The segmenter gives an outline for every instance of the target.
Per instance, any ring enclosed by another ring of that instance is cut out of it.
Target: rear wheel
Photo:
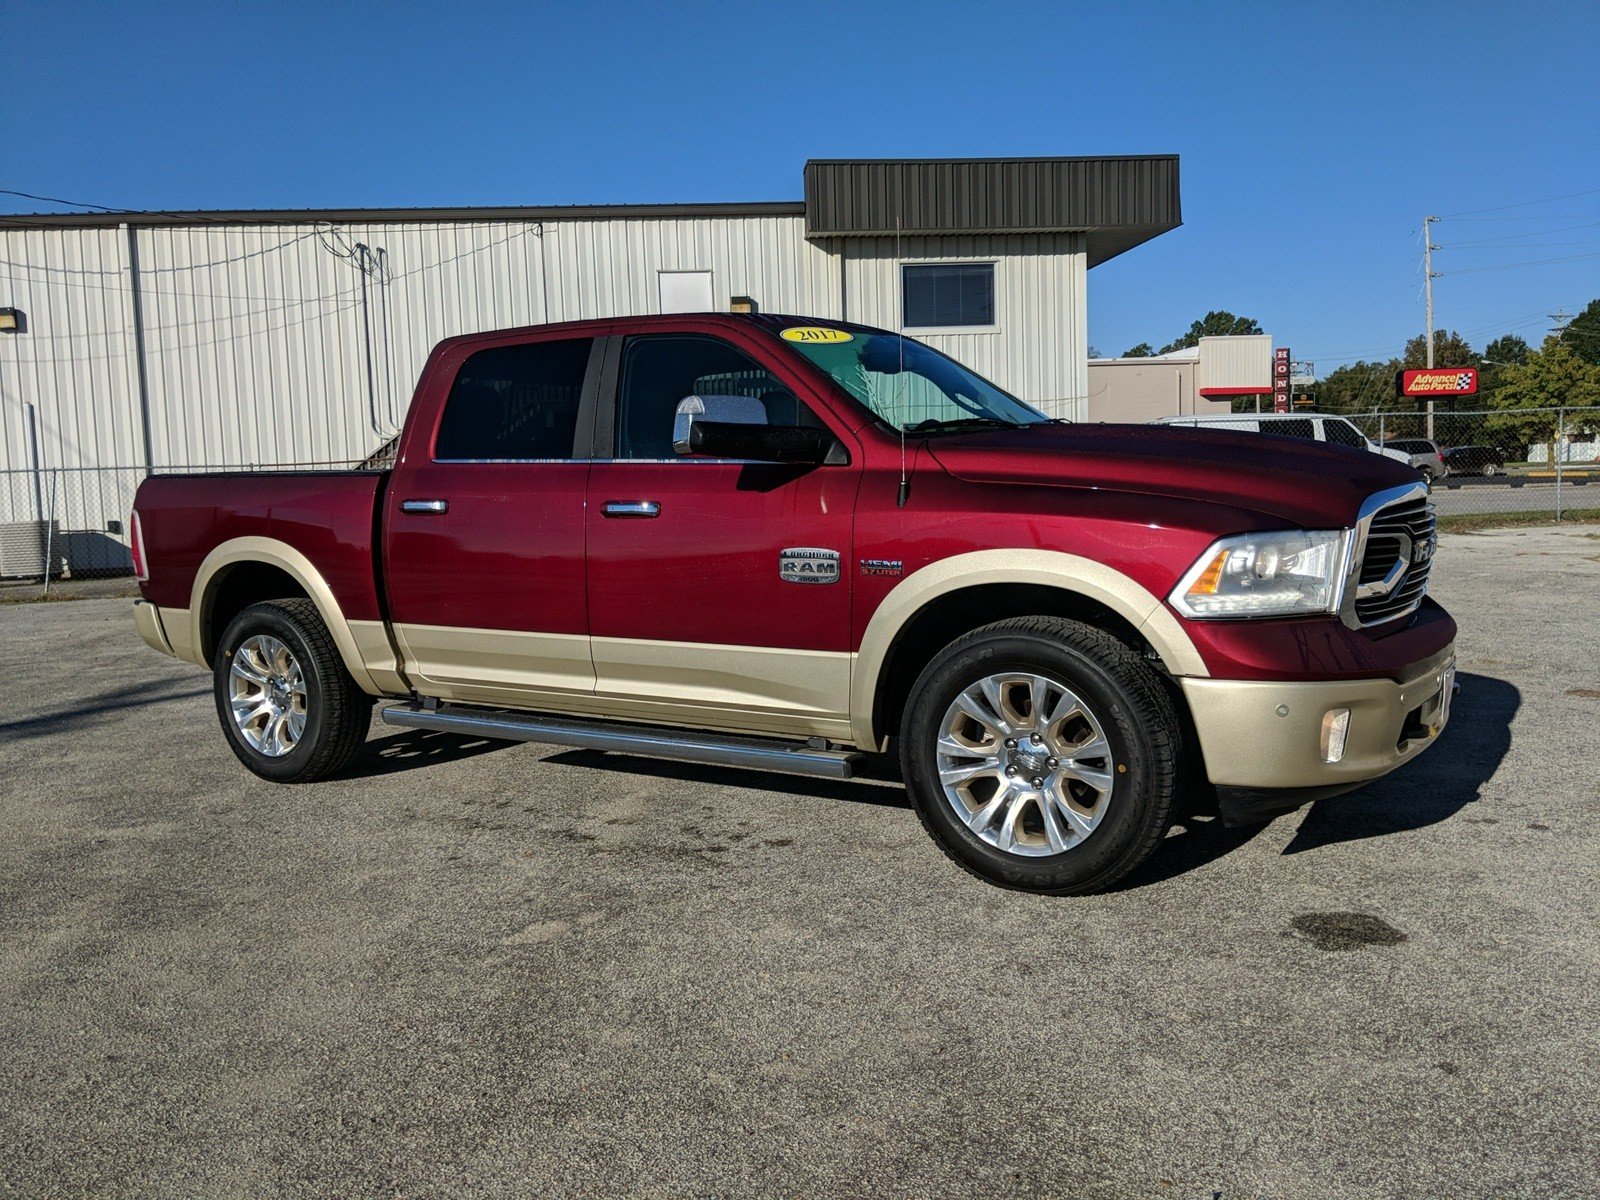
[[[372,702],[349,675],[328,630],[311,600],[288,599],[259,603],[246,608],[229,624],[219,643],[214,662],[214,692],[219,719],[231,748],[240,761],[256,775],[278,782],[309,782],[333,774],[347,766],[362,746],[369,728]]]
[[[923,825],[951,858],[986,880],[1021,890],[1063,894],[1103,890],[1146,859],[1168,828],[1177,771],[1178,721],[1159,678],[1133,651],[1100,630],[1064,619],[1036,617],[1001,622],[966,634],[936,656],[914,686],[902,723],[901,748],[904,775]]]

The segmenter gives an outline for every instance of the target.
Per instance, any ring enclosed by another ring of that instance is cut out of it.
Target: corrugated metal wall
[[[164,467],[306,463],[361,459],[399,426],[425,355],[439,339],[453,334],[558,320],[658,312],[658,271],[710,270],[719,304],[732,295],[751,294],[765,310],[854,319],[891,328],[899,324],[900,278],[894,238],[805,240],[802,216],[712,218],[345,225],[201,225],[139,228],[135,230],[153,466]],[[145,465],[127,229],[0,230],[0,301],[26,312],[28,332],[0,338],[0,469],[27,469],[22,404],[37,405],[46,467]],[[904,261],[996,261],[997,333],[930,334],[925,339],[1055,415],[1081,416],[1086,391],[1085,265],[1081,234],[903,238]]]
[[[37,406],[44,462],[98,465],[141,462],[142,441],[134,364],[130,280],[125,232],[114,228],[0,233],[0,303],[25,313],[26,332],[0,335],[0,468],[27,468],[25,402]]]
[[[278,464],[361,459],[399,427],[420,367],[434,343],[453,334],[558,320],[658,312],[658,270],[710,270],[718,298],[752,294],[766,310],[837,316],[841,292],[838,259],[804,238],[802,217],[774,217],[346,225],[210,225],[139,228],[136,234],[154,466]],[[4,397],[0,469],[27,469],[22,404],[37,405],[46,467],[143,465],[143,441],[132,313],[130,251],[126,229],[0,230],[0,301],[27,313],[28,332],[0,339],[0,396]]]
[[[1033,234],[918,238],[893,238],[841,238],[830,242],[843,254],[847,319],[892,329],[899,327],[901,306],[901,264],[932,261],[995,262],[995,332],[918,333],[916,337],[966,364],[1009,391],[1055,416],[1081,420],[1086,410],[1087,384],[1086,265],[1081,234]]]

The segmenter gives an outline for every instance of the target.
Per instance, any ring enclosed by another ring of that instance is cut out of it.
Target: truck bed
[[[347,619],[382,620],[374,542],[379,502],[389,472],[381,470],[257,472],[153,475],[140,486],[135,501],[151,575],[142,588],[144,598],[163,607],[188,609],[197,572],[208,555],[239,538],[272,538],[303,554],[324,578]]]

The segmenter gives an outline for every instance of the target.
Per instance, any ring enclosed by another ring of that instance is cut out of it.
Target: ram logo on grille
[[[1434,512],[1424,497],[1412,497],[1381,508],[1371,520],[1358,579],[1359,585],[1354,606],[1357,619],[1364,625],[1374,625],[1410,614],[1422,604],[1437,543]]]

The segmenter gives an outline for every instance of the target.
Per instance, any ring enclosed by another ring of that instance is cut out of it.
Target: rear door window
[[[461,367],[447,399],[435,443],[435,460],[515,461],[572,459],[579,412],[593,338],[543,341],[488,348],[471,355]]]

